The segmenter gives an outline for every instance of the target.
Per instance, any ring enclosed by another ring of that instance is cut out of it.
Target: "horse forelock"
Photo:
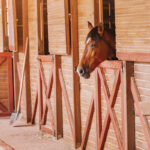
[[[89,39],[96,41],[99,41],[100,39],[100,35],[98,33],[98,27],[97,26],[93,28],[88,34],[86,40],[86,44]]]

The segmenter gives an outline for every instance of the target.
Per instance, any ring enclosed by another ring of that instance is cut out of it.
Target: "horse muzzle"
[[[76,70],[76,71],[80,77],[83,77],[87,79],[90,78],[90,70],[88,66],[84,66],[82,67],[78,67]]]

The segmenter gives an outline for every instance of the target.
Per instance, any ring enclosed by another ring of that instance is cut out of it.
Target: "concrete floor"
[[[12,147],[16,150],[72,150],[74,149],[73,146],[63,140],[64,139],[59,140],[55,140],[55,139],[53,136],[46,134],[41,133],[38,128],[37,126],[19,127],[13,127],[13,126],[9,124],[10,119],[8,118],[0,118],[0,150],[8,150],[10,149],[5,147],[7,146],[4,146],[3,141]]]

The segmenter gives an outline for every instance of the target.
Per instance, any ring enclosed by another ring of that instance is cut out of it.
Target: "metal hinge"
[[[56,138],[57,134],[56,130],[54,130],[54,131],[54,135]]]
[[[122,72],[124,72],[125,64],[123,61],[122,66],[122,70],[121,68]]]
[[[52,55],[53,61],[54,64],[55,62],[55,57],[56,56]]]

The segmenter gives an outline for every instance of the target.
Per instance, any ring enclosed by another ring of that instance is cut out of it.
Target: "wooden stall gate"
[[[69,123],[70,125],[71,131],[75,146],[76,146],[75,141],[75,131],[74,120],[74,116],[72,112],[66,87],[61,69],[59,65],[57,64],[61,64],[57,61],[59,61],[59,56],[51,56],[53,55],[45,56],[41,56],[38,56],[39,72],[39,79],[38,88],[36,92],[35,102],[34,106],[31,121],[33,125],[35,121],[35,117],[38,103],[39,103],[39,107],[40,123],[39,121],[40,129],[44,132],[46,132],[52,135],[57,137],[57,139],[62,138],[63,136],[63,127],[62,122],[63,124],[62,117],[62,102],[60,98],[58,101],[58,94],[62,99],[61,92],[63,95],[64,103],[66,110],[68,118]],[[49,76],[48,87],[47,86],[44,74],[44,69],[42,65],[42,62],[48,62],[52,65]],[[52,92],[52,87],[54,87],[55,95],[55,107],[53,111],[52,107],[50,99]],[[45,126],[47,118],[48,117],[50,118],[51,126],[52,130],[48,128]],[[43,90],[41,89],[44,89],[44,94],[46,98],[46,102],[44,106],[43,105],[42,92]],[[51,116],[47,116],[47,111],[50,111]],[[59,95],[58,93],[59,91]]]
[[[115,112],[113,108],[116,102],[116,100],[119,88],[121,81],[122,61],[104,61],[96,70],[96,87],[95,94],[93,94],[91,101],[90,107],[89,108],[88,115],[86,123],[86,126],[84,131],[82,140],[81,149],[85,150],[86,148],[87,143],[90,130],[92,122],[94,111],[96,112],[97,128],[97,149],[99,150],[104,149],[104,147],[110,124],[112,122],[113,127],[114,129],[118,144],[120,150],[124,149],[124,131],[123,129],[121,133],[119,126]],[[104,68],[111,69],[115,70],[115,77],[113,85],[112,93],[110,93],[106,80],[104,70],[103,71]],[[103,126],[102,128],[102,114],[101,109],[102,111],[101,104],[101,86],[103,87],[105,99],[106,99],[107,107],[107,111]],[[122,118],[122,125],[124,121]],[[122,116],[124,112],[122,110]]]
[[[1,102],[0,105],[0,109],[2,112],[0,113],[0,117],[9,116],[10,116],[14,109],[13,93],[13,71],[12,66],[13,68],[12,64],[13,66],[12,61],[12,53],[6,52],[2,52],[4,53],[0,53],[0,66],[5,62],[7,61],[8,70],[7,68],[8,74],[8,104],[9,104],[7,109]]]

